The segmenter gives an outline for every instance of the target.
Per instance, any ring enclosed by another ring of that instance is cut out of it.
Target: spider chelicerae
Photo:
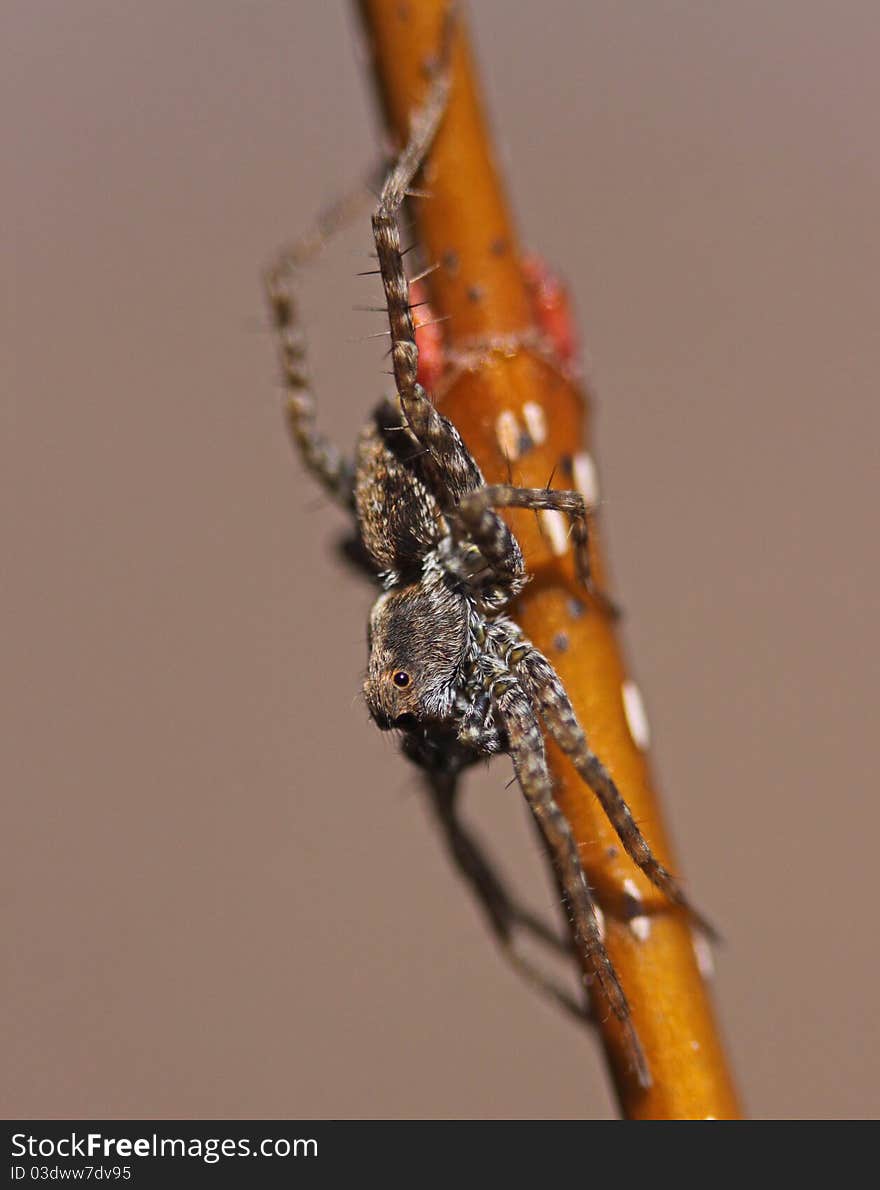
[[[533,646],[506,611],[527,580],[522,550],[497,509],[553,510],[569,517],[577,571],[597,614],[614,615],[614,607],[592,581],[588,545],[588,510],[580,492],[487,483],[455,426],[435,408],[420,380],[416,331],[397,220],[442,119],[449,92],[448,74],[439,66],[434,69],[425,102],[412,116],[408,143],[387,176],[371,221],[389,321],[395,393],[380,404],[361,431],[354,460],[348,459],[318,431],[292,282],[298,266],[314,253],[327,231],[347,213],[337,209],[318,233],[283,255],[267,274],[268,296],[279,340],[290,430],[305,466],[354,518],[358,538],[382,587],[369,618],[369,662],[363,691],[371,716],[381,729],[399,731],[404,753],[440,782],[453,780],[467,764],[496,753],[507,753],[551,858],[571,918],[575,944],[621,1025],[635,1072],[644,1086],[651,1078],[623,989],[604,945],[600,922],[570,826],[557,804],[546,759],[542,723],[599,800],[629,856],[658,889],[703,925],[674,876],[656,859],[607,768],[591,748],[562,683],[548,659]],[[462,838],[455,835],[452,848],[472,877],[482,861]],[[503,898],[486,870],[477,870],[474,882],[489,901]]]

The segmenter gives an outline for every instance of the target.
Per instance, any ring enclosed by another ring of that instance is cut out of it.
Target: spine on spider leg
[[[535,270],[521,257],[488,138],[459,4],[451,51],[451,98],[420,182],[432,196],[414,209],[427,262],[440,265],[430,278],[430,299],[445,326],[451,352],[487,345],[480,361],[448,378],[437,405],[455,423],[490,483],[505,482],[511,462],[521,485],[542,488],[554,471],[559,487],[578,488],[589,505],[596,505],[596,470],[585,443],[585,402],[568,369],[533,348]],[[693,929],[685,914],[662,897],[626,856],[602,810],[557,746],[548,740],[547,755],[554,774],[557,799],[570,825],[606,921],[606,946],[623,985],[654,1081],[646,1090],[627,1063],[625,1041],[613,1012],[597,1012],[623,1112],[633,1118],[733,1118],[739,1114],[736,1095],[695,951]],[[517,621],[557,669],[594,750],[614,776],[653,849],[672,872],[676,871],[647,760],[647,730],[636,686],[631,682],[610,618],[597,612],[577,583],[566,525],[550,510],[535,516],[516,510],[506,514],[523,547],[528,570],[535,576],[517,603]],[[436,55],[448,9],[446,0],[402,4],[397,0],[359,0],[385,110],[400,145],[405,141],[411,113],[425,95],[427,67]],[[604,589],[602,558],[592,533],[591,568]],[[554,326],[567,326],[556,309],[545,316]],[[505,351],[491,350],[504,339]]]

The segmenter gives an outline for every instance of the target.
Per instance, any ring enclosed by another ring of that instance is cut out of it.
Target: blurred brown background
[[[508,972],[444,857],[412,771],[369,723],[359,697],[370,591],[334,554],[342,523],[295,463],[279,414],[276,363],[258,284],[261,264],[375,158],[376,119],[348,5],[274,1],[11,0],[2,14],[4,184],[3,585],[3,1050],[0,1113],[15,1116],[302,1117],[611,1116],[615,1109],[597,1047]],[[727,935],[715,978],[719,1008],[751,1113],[760,1116],[862,1116],[878,1114],[875,707],[878,683],[876,506],[880,160],[880,10],[875,3],[774,0],[482,3],[470,11],[494,126],[525,239],[570,277],[593,362],[607,529],[630,647],[651,714],[657,760],[690,888]],[[377,296],[353,251],[369,247],[364,225],[316,271],[308,305],[324,424],[346,443],[383,386],[375,316],[351,311]],[[554,911],[522,805],[504,760],[472,779],[467,812],[539,908]]]

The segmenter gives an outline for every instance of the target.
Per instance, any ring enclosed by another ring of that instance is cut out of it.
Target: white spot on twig
[[[591,456],[585,452],[580,452],[574,456],[572,464],[575,486],[584,498],[588,508],[593,508],[599,503],[599,490],[598,475],[595,463]]]
[[[597,923],[598,931],[600,939],[604,942],[606,935],[606,930],[604,913],[598,905],[594,905],[594,909]]]
[[[634,681],[628,679],[622,683],[621,691],[624,710],[628,727],[633,741],[640,750],[646,750],[650,744],[650,728],[640,690]]]
[[[651,931],[651,923],[650,918],[646,915],[639,915],[631,919],[629,923],[629,927],[633,935],[640,941],[645,941],[650,937]]]
[[[544,409],[539,404],[530,401],[525,403],[523,407],[523,414],[529,436],[536,445],[541,445],[547,438],[547,425]]]
[[[520,455],[520,428],[515,414],[508,409],[499,414],[495,424],[496,436],[501,451],[505,458],[511,461],[517,460]]]
[[[698,930],[692,930],[691,934],[693,947],[697,963],[701,976],[707,980],[713,978],[715,971],[714,959],[710,943],[703,933]]]
[[[628,924],[631,932],[639,941],[646,941],[651,935],[651,921],[647,915],[636,912],[629,920]],[[626,898],[629,903],[629,913],[643,904],[643,896],[636,882],[630,877],[625,877],[623,883],[623,890]]]
[[[555,555],[560,556],[566,553],[569,547],[568,523],[563,513],[554,509],[540,510],[539,516],[541,521],[542,528],[552,551]]]

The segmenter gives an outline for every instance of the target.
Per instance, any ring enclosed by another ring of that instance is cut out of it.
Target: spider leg
[[[604,946],[594,903],[571,828],[553,796],[552,780],[546,762],[543,738],[536,714],[526,691],[513,675],[509,673],[495,681],[496,706],[507,731],[510,753],[518,780],[540,830],[565,893],[572,919],[576,943],[580,952],[586,959],[611,1010],[620,1023],[633,1067],[642,1087],[651,1086],[651,1078],[646,1058],[631,1017],[630,1007],[612,962]]]
[[[315,402],[306,368],[306,350],[294,288],[294,278],[303,266],[318,257],[333,234],[358,215],[367,205],[369,190],[364,185],[331,207],[319,217],[314,228],[291,247],[282,251],[264,276],[265,288],[278,341],[283,383],[286,391],[286,414],[291,435],[305,466],[337,501],[347,508],[353,508],[354,465],[337,448],[316,429]]]
[[[577,770],[598,798],[606,815],[630,857],[647,877],[670,901],[686,910],[695,923],[714,941],[718,938],[717,931],[693,907],[676,878],[657,860],[637,824],[629,807],[604,764],[590,748],[584,731],[579,722],[561,681],[549,661],[532,646],[521,643],[511,650],[510,661],[539,706],[541,715],[552,736],[573,762]]]
[[[518,935],[529,935],[564,956],[571,957],[571,944],[560,937],[544,922],[516,901],[479,840],[462,820],[458,810],[458,789],[455,777],[430,773],[426,781],[434,812],[443,834],[451,859],[484,911],[491,931],[504,956],[514,969],[541,993],[554,1001],[582,1023],[591,1022],[589,1008],[521,953],[518,946]]]
[[[499,508],[516,508],[562,512],[569,517],[573,541],[576,572],[584,587],[606,613],[616,618],[620,614],[617,605],[597,587],[592,577],[589,550],[588,509],[582,495],[576,491],[545,488],[524,488],[509,484],[483,486],[464,495],[458,506],[458,515],[465,526],[471,539],[488,562],[502,578],[519,578],[522,572],[522,560],[512,534],[504,522],[493,510]]]
[[[400,210],[416,176],[426,157],[445,111],[449,92],[449,76],[444,62],[434,70],[425,102],[411,116],[409,141],[386,178],[372,221],[373,231],[389,317],[392,365],[404,421],[424,451],[421,461],[440,502],[445,508],[454,505],[463,493],[482,484],[480,471],[452,423],[437,412],[418,378],[419,354],[408,282],[403,263],[398,222]]]

